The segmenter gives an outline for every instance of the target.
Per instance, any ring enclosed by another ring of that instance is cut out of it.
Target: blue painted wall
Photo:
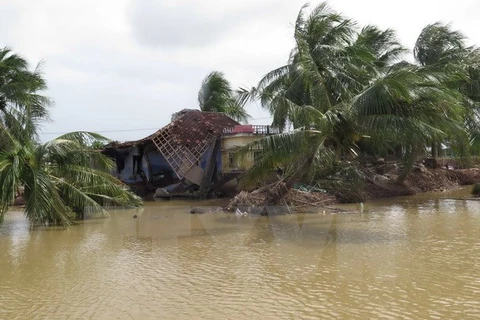
[[[171,167],[161,153],[160,153],[156,151],[151,151],[147,153],[150,161],[151,170],[150,175],[158,174],[162,171],[168,170],[172,171]]]
[[[211,147],[205,152],[201,158],[200,164],[200,168],[205,169],[208,161],[208,158],[210,154],[213,147]],[[220,172],[222,167],[222,158],[221,151],[220,149],[217,153],[216,160],[217,168],[217,172]]]

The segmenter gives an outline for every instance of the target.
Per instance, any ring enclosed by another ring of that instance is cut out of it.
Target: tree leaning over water
[[[201,111],[222,112],[236,120],[244,122],[248,121],[249,116],[244,108],[242,102],[232,88],[222,72],[214,71],[207,75],[202,82],[198,95],[198,100]]]
[[[458,132],[454,135],[450,134],[447,139],[457,153],[464,158],[468,156],[474,144],[478,144],[479,128],[478,128],[480,93],[480,50],[474,46],[467,46],[466,42],[467,38],[460,31],[452,30],[451,26],[439,22],[425,26],[417,40],[413,51],[415,60],[418,64],[436,73],[453,75],[447,85],[461,94],[462,103],[465,109],[464,120],[464,125],[466,129],[464,132]],[[438,155],[442,140],[432,141],[431,147],[431,151],[433,158]]]
[[[37,143],[37,132],[40,124],[48,118],[48,107],[52,102],[40,93],[48,87],[38,68],[34,72],[29,71],[27,61],[6,48],[0,51],[0,186],[0,220],[19,194],[23,193],[25,200],[25,214],[34,224],[53,224],[70,225],[74,219],[83,218],[86,213],[94,212],[107,214],[101,205],[124,206],[141,206],[141,200],[126,188],[124,184],[112,176],[113,162],[108,158],[89,146],[94,141],[106,141],[106,138],[95,133],[77,132],[66,134],[44,144]]]
[[[427,143],[465,132],[463,128],[466,108],[462,102],[463,96],[452,83],[464,76],[454,72],[448,72],[400,61],[406,51],[400,44],[392,30],[381,30],[371,25],[359,30],[355,22],[330,9],[326,3],[322,3],[306,15],[306,5],[300,10],[295,26],[294,36],[296,44],[286,65],[269,72],[249,95],[259,99],[263,107],[269,110],[274,117],[273,124],[282,127],[290,121],[297,130],[293,132],[260,140],[247,148],[263,148],[265,151],[245,179],[279,166],[292,168],[292,176],[302,176],[296,168],[305,173],[304,165],[315,164],[316,159],[340,160],[350,153],[361,152],[358,143],[362,141],[377,148],[401,145],[404,151],[404,169],[399,178],[399,183],[404,180],[412,167],[416,157]],[[307,147],[293,136],[302,137],[308,131]],[[308,163],[303,163],[304,159],[309,159]]]

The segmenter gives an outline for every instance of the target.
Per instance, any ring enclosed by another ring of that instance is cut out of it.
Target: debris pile
[[[251,192],[243,191],[238,194],[231,200],[226,208],[227,210],[232,211],[239,207],[260,207],[268,205],[275,206],[273,205],[288,206],[292,208],[307,207],[317,207],[329,205],[336,203],[336,198],[323,192],[312,192],[290,189],[283,197],[277,198],[272,202],[271,191],[276,189],[276,184],[273,184],[262,187]]]

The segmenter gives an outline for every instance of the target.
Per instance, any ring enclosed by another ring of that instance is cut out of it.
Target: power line
[[[158,128],[153,128],[135,129],[131,129],[111,130],[76,130],[79,131],[86,131],[98,133],[104,133],[121,132],[125,132],[142,131],[153,130],[157,130],[160,128],[156,127]],[[67,132],[42,132],[42,134],[59,135],[63,135],[61,134],[69,133]]]
[[[98,133],[106,133],[125,132],[145,131],[155,130],[159,130],[158,126],[157,128],[148,128],[128,129],[106,130],[76,130],[79,131],[86,131]],[[69,132],[43,132],[40,134],[47,135],[61,135]],[[262,120],[273,119],[270,117],[266,117],[264,118],[254,118],[249,120]]]

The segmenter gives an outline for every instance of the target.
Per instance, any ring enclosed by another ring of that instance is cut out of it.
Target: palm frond
[[[84,131],[75,131],[77,132],[73,132],[67,133],[56,138],[55,140],[66,140],[79,143],[82,146],[90,146],[94,143],[96,142],[105,143],[105,144],[111,141],[110,139],[100,134],[92,132]]]
[[[201,111],[222,112],[237,120],[246,122],[250,117],[244,108],[244,97],[240,96],[236,96],[230,85],[230,84],[222,73],[217,71],[213,71],[203,80],[198,95],[198,100]]]
[[[322,143],[324,139],[321,132],[312,130],[296,130],[291,132],[265,137],[238,149],[237,156],[241,159],[256,151],[261,152],[252,167],[241,177],[241,185],[251,185],[257,183],[266,177],[271,176],[275,169],[279,167],[284,168],[295,166],[295,164],[304,159],[307,153],[313,155]]]
[[[20,172],[22,159],[18,155],[18,153],[14,153],[0,152],[0,182],[2,186],[0,189],[0,222],[3,221],[4,215],[8,208],[13,202],[17,191],[21,185]]]
[[[455,57],[461,56],[465,48],[465,37],[461,32],[452,30],[450,25],[446,25],[439,22],[428,25],[423,29],[415,44],[414,53],[415,59],[422,65],[434,65],[445,61],[445,59],[450,60]]]
[[[50,224],[70,225],[74,217],[72,210],[64,202],[57,188],[46,172],[44,172],[41,168],[29,166],[30,167],[25,168],[22,178],[25,188],[24,192],[25,202],[25,215],[35,224]]]

